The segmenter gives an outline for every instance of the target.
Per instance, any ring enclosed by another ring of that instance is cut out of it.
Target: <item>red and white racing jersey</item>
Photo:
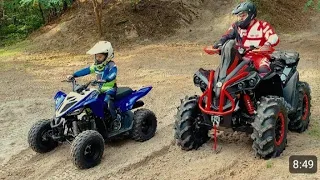
[[[253,24],[246,29],[242,29],[238,28],[238,32],[242,40],[242,45],[245,47],[249,47],[252,45],[256,47],[265,45],[267,43],[268,45],[275,46],[279,43],[279,39],[277,35],[269,23],[259,20],[254,20]]]
[[[223,44],[228,40],[231,39],[236,39],[237,43],[240,45],[242,45],[247,48],[253,45],[254,46],[256,47],[266,45],[276,46],[279,42],[279,38],[272,27],[269,23],[261,20],[254,19],[251,25],[246,29],[241,29],[239,26],[236,30],[236,25],[234,24],[230,27],[226,33],[224,34],[220,40],[220,43]]]

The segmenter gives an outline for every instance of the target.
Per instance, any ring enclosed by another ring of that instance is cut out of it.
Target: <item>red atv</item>
[[[309,124],[311,95],[308,83],[299,81],[299,74],[297,70],[297,66],[300,58],[298,53],[294,52],[275,51],[272,47],[268,48],[258,49],[253,47],[246,49],[236,47],[235,42],[231,40],[224,44],[221,49],[205,48],[205,52],[209,54],[221,54],[221,63],[216,70],[205,70],[201,68],[194,74],[194,84],[199,87],[203,93],[201,96],[196,95],[183,99],[179,107],[175,123],[175,137],[179,146],[184,150],[189,150],[196,149],[206,142],[210,139],[209,131],[214,130],[214,145],[216,149],[216,129],[221,127],[225,128],[231,128],[235,131],[241,131],[250,134],[253,141],[253,148],[257,156],[265,158],[278,157],[285,148],[287,141],[287,129],[298,132],[303,132],[307,129]],[[267,58],[270,62],[271,71],[266,74],[260,74],[254,66],[253,62],[262,58]]]

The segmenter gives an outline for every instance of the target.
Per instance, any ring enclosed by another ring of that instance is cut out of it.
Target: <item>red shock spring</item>
[[[244,94],[244,97],[243,95],[245,105],[250,115],[253,115],[255,110],[255,109],[251,100],[250,96],[246,94]]]

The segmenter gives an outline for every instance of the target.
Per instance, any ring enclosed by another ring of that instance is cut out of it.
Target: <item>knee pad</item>
[[[270,70],[271,69],[267,66],[260,66],[258,70],[260,74],[261,73],[268,73]]]

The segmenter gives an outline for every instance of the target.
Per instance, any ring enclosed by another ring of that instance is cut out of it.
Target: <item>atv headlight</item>
[[[244,82],[240,82],[238,85],[238,89],[243,90],[241,89],[245,88],[245,86]]]
[[[68,116],[73,116],[81,114],[83,112],[84,108],[80,108],[70,113],[68,113]]]
[[[255,78],[253,78],[249,80],[249,84],[250,86],[254,86],[256,83],[257,82]]]

